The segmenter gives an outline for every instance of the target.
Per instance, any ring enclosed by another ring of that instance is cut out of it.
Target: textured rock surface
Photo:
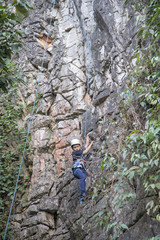
[[[39,92],[42,96],[38,103],[37,110],[32,122],[31,131],[31,141],[32,153],[30,157],[31,181],[28,198],[28,202],[22,212],[17,208],[13,217],[13,223],[15,227],[16,240],[81,240],[110,239],[99,227],[95,227],[95,215],[104,205],[107,213],[107,207],[112,208],[111,200],[115,197],[111,190],[109,203],[100,192],[94,203],[91,199],[93,184],[101,175],[100,164],[101,160],[98,156],[97,151],[98,146],[94,146],[87,165],[90,173],[87,179],[87,200],[84,206],[79,206],[79,184],[72,174],[71,168],[72,164],[70,143],[71,137],[83,136],[87,94],[86,89],[88,72],[90,68],[90,86],[88,100],[88,119],[86,123],[87,132],[94,129],[96,139],[105,134],[98,123],[102,119],[108,121],[109,118],[118,119],[118,107],[120,100],[120,93],[124,87],[126,79],[126,75],[132,64],[131,57],[136,44],[135,12],[131,9],[124,7],[123,2],[118,0],[94,0],[94,13],[91,0],[61,0],[56,2],[50,36],[43,70],[40,81]],[[34,93],[41,63],[52,10],[52,0],[31,0],[34,9],[24,23],[27,34],[24,39],[26,51],[20,53],[19,60],[24,63],[23,68],[26,81],[26,85],[21,86],[21,92],[27,107],[31,106],[34,101]],[[128,216],[129,231],[125,232],[121,239],[142,240],[155,235],[158,231],[159,225],[145,215],[144,201],[140,199],[139,204],[135,203]],[[90,40],[90,35],[93,27],[92,44],[92,54],[91,63],[89,58]],[[111,175],[108,169],[107,174],[109,180]],[[103,139],[107,139],[111,136],[107,135]],[[98,144],[103,143],[101,139]],[[116,216],[116,211],[112,210]]]

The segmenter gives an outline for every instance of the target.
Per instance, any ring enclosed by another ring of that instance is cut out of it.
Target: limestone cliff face
[[[32,151],[30,155],[28,164],[31,172],[31,183],[28,198],[28,203],[22,213],[17,207],[13,218],[16,240],[47,240],[51,239],[58,240],[97,240],[110,238],[99,227],[95,227],[95,215],[103,205],[108,206],[118,216],[111,203],[114,197],[111,193],[109,202],[100,194],[94,203],[91,199],[93,184],[100,176],[100,164],[101,160],[98,156],[97,151],[101,143],[100,139],[99,145],[94,145],[87,166],[90,172],[87,181],[87,198],[86,203],[82,208],[79,204],[79,184],[72,174],[72,165],[70,141],[73,137],[84,136],[84,117],[86,109],[88,70],[90,74],[88,101],[88,118],[86,123],[87,131],[94,130],[93,137],[97,141],[102,135],[107,139],[108,135],[101,131],[100,120],[107,120],[111,118],[118,118],[118,107],[120,99],[120,93],[124,87],[128,70],[131,68],[132,63],[131,59],[136,43],[135,13],[133,9],[125,8],[123,2],[119,0],[94,0],[94,12],[92,12],[92,0],[58,0],[55,5],[54,14],[43,70],[40,81],[39,92],[42,95],[32,122],[31,135],[31,145]],[[27,34],[24,38],[26,49],[19,54],[19,59],[23,64],[23,68],[26,84],[19,88],[27,107],[34,102],[35,89],[41,63],[53,5],[52,0],[31,0],[34,10],[30,12],[30,17],[24,23]],[[151,225],[158,227],[145,214],[145,202],[140,202],[132,211],[132,217],[128,219],[130,230],[121,237],[124,239],[144,240],[152,232]],[[93,28],[91,63],[89,56],[91,29]],[[139,229],[147,222],[143,232]],[[28,122],[29,116],[24,119]],[[111,177],[108,170],[108,177]],[[148,230],[149,234],[145,235]]]

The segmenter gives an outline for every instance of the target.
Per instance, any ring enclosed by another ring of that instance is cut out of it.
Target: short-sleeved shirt
[[[73,170],[75,168],[85,168],[84,163],[84,155],[83,154],[84,148],[78,151],[74,151],[72,152],[73,162],[73,168],[72,166]]]

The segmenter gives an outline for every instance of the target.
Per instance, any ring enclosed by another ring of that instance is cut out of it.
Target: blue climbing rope
[[[4,236],[3,240],[5,240],[8,228],[8,226],[10,219],[13,206],[18,185],[18,183],[22,166],[24,158],[26,147],[28,139],[30,133],[30,129],[33,116],[35,108],[35,105],[37,97],[39,85],[42,74],[43,66],[46,53],[47,49],[47,45],[51,29],[51,26],[53,18],[53,13],[55,5],[55,0],[54,0],[52,9],[52,13],[50,21],[48,33],[45,47],[42,61],[40,71],[39,78],[38,76],[36,90],[35,94],[35,98],[34,102],[30,119],[28,127],[26,139],[24,147],[21,161],[17,178],[16,184],[12,201],[8,218],[7,222]]]
[[[89,89],[90,75],[91,67],[92,51],[92,42],[93,28],[93,24],[92,24],[90,36],[90,40],[89,55],[89,65],[87,73],[87,94],[86,105],[85,120],[85,128],[84,135],[84,139],[86,139],[87,124],[87,120],[88,110],[87,112],[88,106],[88,101]],[[92,16],[94,16],[94,0],[92,2]]]

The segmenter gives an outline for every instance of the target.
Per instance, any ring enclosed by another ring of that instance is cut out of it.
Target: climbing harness
[[[85,168],[84,164],[84,160],[82,157],[81,159],[77,159],[73,164],[73,168],[72,166],[73,169],[78,168]]]
[[[93,28],[93,24],[92,24],[90,36],[90,40],[89,55],[89,65],[87,73],[87,94],[86,105],[85,120],[85,126],[84,135],[84,139],[86,139],[87,123],[87,117],[88,111],[87,113],[88,106],[88,102],[89,88],[90,76],[91,66],[92,50],[92,42]],[[92,15],[94,18],[94,0],[92,2]]]
[[[26,139],[23,151],[23,153],[20,165],[17,179],[15,188],[13,197],[8,218],[7,222],[4,236],[3,240],[5,240],[8,228],[8,226],[10,219],[11,214],[14,201],[18,185],[18,183],[23,162],[27,143],[30,131],[31,124],[35,108],[36,101],[38,92],[39,85],[42,74],[43,67],[44,63],[45,56],[46,54],[48,41],[51,29],[51,26],[53,18],[53,13],[55,5],[55,0],[54,0],[52,10],[52,15],[50,21],[48,33],[45,47],[43,57],[41,66],[40,71],[39,77],[38,77],[36,90],[34,103],[33,106],[31,115],[28,127]]]

